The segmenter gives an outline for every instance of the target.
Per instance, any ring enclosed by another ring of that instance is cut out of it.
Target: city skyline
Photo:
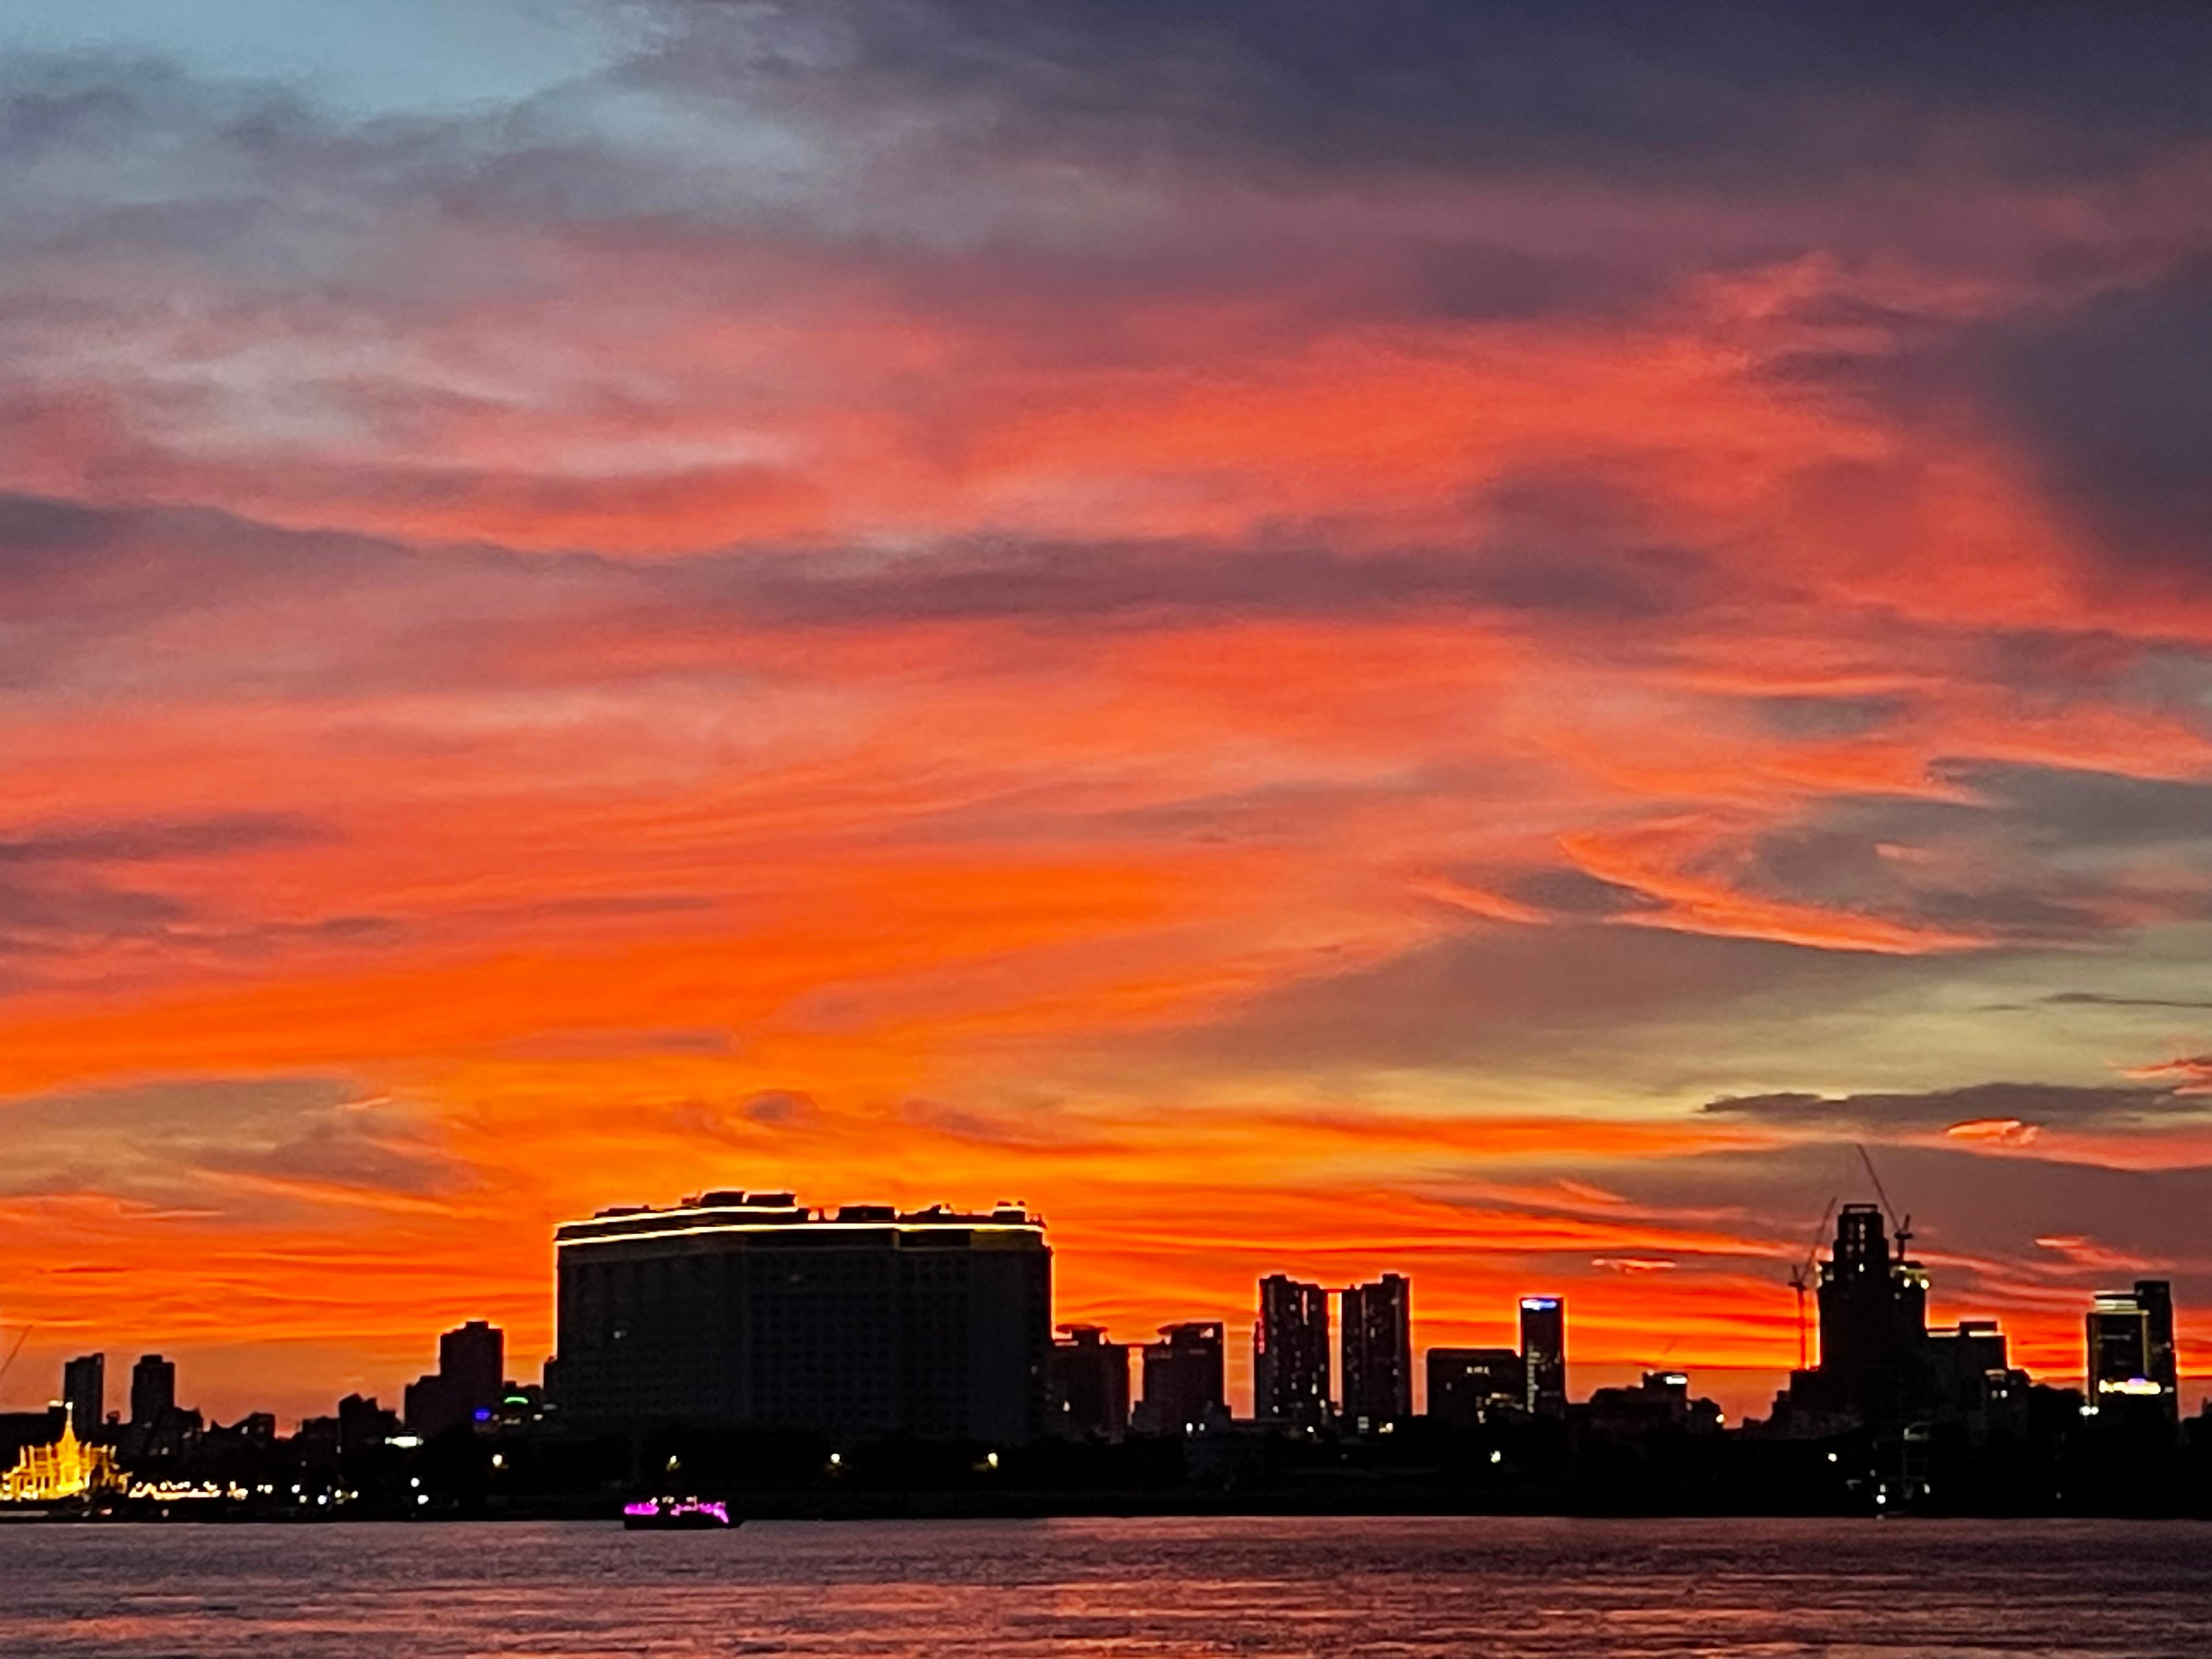
[[[2212,13],[2189,6],[1343,3],[1076,4],[1073,0],[384,0],[365,8],[11,0],[0,16],[0,1341],[30,1329],[7,1398],[92,1348],[184,1362],[210,1410],[304,1413],[420,1376],[422,1334],[489,1319],[528,1367],[552,1344],[551,1231],[635,1194],[800,1181],[915,1209],[955,1193],[1052,1218],[1059,1317],[1140,1343],[1170,1322],[1221,1322],[1231,1397],[1249,1392],[1251,1285],[1412,1279],[1414,1349],[1510,1346],[1521,1294],[1568,1299],[1577,1387],[1686,1367],[1735,1416],[1771,1397],[1797,1353],[1796,1270],[1830,1202],[1865,1199],[1864,1143],[1936,1281],[1929,1321],[2001,1320],[2016,1364],[2077,1376],[2089,1299],[2148,1280],[2212,1308]],[[2182,1321],[2176,1364],[2192,1391],[2212,1372],[2212,1332]]]
[[[1419,1340],[1410,1313],[1411,1280],[1395,1273],[1334,1288],[1270,1273],[1253,1287],[1249,1369],[1238,1375],[1233,1320],[1182,1317],[1159,1326],[1158,1342],[1117,1340],[1109,1328],[1060,1316],[1051,1291],[1054,1251],[1039,1250],[1041,1280],[1007,1300],[1012,1280],[976,1304],[975,1320],[1011,1317],[1025,1299],[1036,1353],[1005,1361],[1030,1371],[1030,1406],[993,1403],[969,1437],[1020,1440],[1097,1422],[1101,1400],[1119,1400],[1109,1432],[1193,1431],[1229,1419],[1295,1429],[1340,1425],[1359,1435],[1437,1410],[1455,1423],[1487,1398],[1539,1419],[1563,1416],[1575,1400],[1698,1378],[1705,1393],[1736,1393],[1742,1379],[1709,1387],[1712,1373],[1686,1360],[1620,1369],[1569,1358],[1567,1298],[1534,1291],[1515,1297],[1515,1343],[1478,1347]],[[804,1233],[887,1239],[893,1234],[1001,1235],[1044,1244],[1046,1218],[1014,1205],[969,1212],[941,1203],[908,1212],[879,1203],[809,1207],[789,1191],[721,1189],[692,1194],[675,1206],[617,1205],[556,1230],[562,1256],[556,1297],[571,1334],[566,1387],[555,1380],[556,1346],[526,1383],[507,1376],[505,1330],[477,1317],[438,1335],[436,1368],[406,1385],[392,1417],[419,1437],[495,1413],[506,1389],[562,1405],[579,1425],[621,1419],[592,1400],[648,1399],[672,1418],[754,1413],[736,1401],[773,1401],[789,1421],[858,1409],[852,1432],[883,1434],[903,1419],[896,1405],[853,1406],[890,1383],[844,1374],[860,1350],[814,1352],[811,1323],[786,1334],[702,1338],[719,1316],[686,1301],[653,1312],[607,1276],[605,1247],[633,1240],[687,1256],[702,1235],[735,1231],[779,1246]],[[1791,1437],[1834,1432],[1838,1414],[1895,1416],[1920,1389],[1960,1412],[1959,1393],[2026,1358],[1996,1319],[1929,1322],[1930,1274],[1908,1251],[1911,1223],[1875,1202],[1838,1208],[1834,1238],[1808,1255],[1806,1271],[1820,1291],[1817,1315],[1800,1329],[1813,1370],[1788,1371],[1771,1399],[1724,1412],[1721,1421],[1765,1419]],[[2189,1331],[2176,1317],[2171,1281],[2137,1279],[2130,1289],[2102,1289],[2080,1310],[2080,1370],[2045,1370],[2037,1383],[2079,1386],[2086,1402],[2128,1408],[2134,1395],[2153,1395],[2166,1422],[2178,1423],[2192,1401],[2179,1359]],[[145,1352],[130,1370],[126,1413],[106,1419],[79,1403],[104,1398],[105,1348],[66,1359],[48,1407],[67,1406],[76,1423],[119,1422],[148,1435],[218,1424],[224,1414],[179,1405],[176,1359]],[[831,1273],[837,1316],[879,1320],[890,1260]],[[639,1343],[613,1371],[602,1358],[608,1330]],[[913,1421],[952,1421],[971,1408],[946,1401]],[[762,1267],[823,1259],[811,1250],[761,1257]],[[356,1379],[339,1411],[377,1403]],[[234,1418],[279,1423],[261,1401]],[[1075,1417],[1050,1401],[1072,1385]],[[0,1341],[0,1355],[20,1359],[23,1344]],[[1104,1383],[1099,1365],[1110,1355],[1117,1381]],[[602,1332],[580,1348],[573,1339],[586,1328]]]
[[[1255,1285],[1253,1410],[1240,1419],[1227,1397],[1222,1322],[1171,1322],[1140,1350],[1141,1394],[1130,1400],[1132,1348],[1091,1325],[1053,1325],[1052,1255],[1042,1219],[1019,1206],[799,1206],[793,1193],[720,1188],[664,1205],[614,1205],[556,1233],[560,1345],[539,1385],[503,1379],[504,1333],[477,1320],[438,1336],[438,1368],[407,1388],[403,1414],[355,1393],[286,1437],[265,1412],[224,1425],[179,1402],[176,1363],[149,1353],[131,1367],[128,1415],[100,1416],[104,1355],[76,1356],[63,1370],[64,1401],[38,1413],[0,1413],[0,1494],[14,1512],[114,1519],[409,1520],[596,1515],[619,1501],[626,1528],[684,1504],[728,1527],[763,1504],[854,1515],[917,1500],[1076,1514],[1094,1504],[1217,1503],[1223,1491],[1380,1514],[1431,1505],[1703,1513],[2170,1513],[2200,1510],[2212,1403],[2185,1419],[2175,1370],[2176,1310],[2167,1280],[2099,1294],[2084,1320],[2085,1389],[2056,1388],[2015,1365],[1997,1321],[1929,1324],[1929,1269],[1911,1253],[1911,1223],[1874,1203],[1844,1204],[1804,1276],[1817,1291],[1818,1356],[1795,1370],[1764,1418],[1735,1424],[1679,1369],[1573,1394],[1567,1307],[1558,1295],[1522,1295],[1518,1349],[1432,1347],[1421,1356],[1431,1397],[1415,1410],[1409,1281],[1396,1273],[1340,1289],[1340,1366],[1328,1387],[1328,1291],[1273,1274]],[[688,1471],[744,1498],[639,1498],[636,1487]]]

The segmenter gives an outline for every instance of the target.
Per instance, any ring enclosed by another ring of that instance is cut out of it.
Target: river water
[[[446,1659],[446,1656],[526,1655],[544,1659],[773,1655],[1011,1659],[1080,1655],[1128,1659],[1333,1656],[1686,1659],[1720,1656],[1935,1659],[2212,1656],[2212,1527],[2195,1523],[1415,1519],[1390,1518],[752,1523],[730,1534],[628,1534],[611,1524],[0,1527],[0,1654],[6,1659],[135,1656],[176,1659]]]

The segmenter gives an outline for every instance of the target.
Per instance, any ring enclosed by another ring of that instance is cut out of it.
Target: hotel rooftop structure
[[[558,1227],[557,1356],[549,1370],[549,1393],[569,1421],[621,1427],[672,1423],[782,1427],[853,1440],[894,1436],[1003,1442],[1031,1438],[1043,1430],[1051,1336],[1051,1258],[1041,1219],[1011,1204],[977,1212],[861,1204],[821,1210],[800,1206],[793,1193],[724,1190],[700,1193],[672,1207],[618,1206]]]

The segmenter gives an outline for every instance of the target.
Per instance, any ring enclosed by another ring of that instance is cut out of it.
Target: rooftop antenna
[[[1906,1255],[1909,1242],[1912,1236],[1910,1214],[1900,1221],[1887,1194],[1870,1155],[1863,1143],[1855,1143],[1856,1148],[1871,1181],[1896,1238],[1900,1261]]]
[[[1832,1196],[1827,1203],[1802,1262],[1794,1265],[1790,1274],[1790,1282],[1796,1296],[1799,1346],[1799,1370],[1810,1369],[1809,1335],[1805,1295],[1813,1280],[1819,1247],[1838,1202]]]

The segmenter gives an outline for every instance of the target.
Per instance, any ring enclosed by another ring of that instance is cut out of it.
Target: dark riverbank
[[[1528,1418],[1465,1430],[1418,1419],[1389,1436],[1313,1434],[1240,1424],[1185,1436],[1133,1436],[1115,1442],[1047,1440],[1003,1447],[914,1440],[834,1444],[799,1434],[674,1427],[627,1437],[533,1428],[458,1429],[425,1443],[307,1446],[296,1439],[204,1449],[194,1457],[130,1470],[131,1495],[54,1507],[54,1514],[118,1520],[360,1521],[594,1520],[615,1517],[626,1499],[665,1492],[722,1498],[737,1515],[762,1519],[1040,1518],[1054,1516],[1849,1516],[1887,1513],[1996,1516],[2212,1516],[2212,1446],[2201,1421],[2118,1431],[2075,1413],[2046,1433],[2008,1439],[1922,1426],[1815,1440],[1770,1438],[1738,1431],[1608,1436]]]

